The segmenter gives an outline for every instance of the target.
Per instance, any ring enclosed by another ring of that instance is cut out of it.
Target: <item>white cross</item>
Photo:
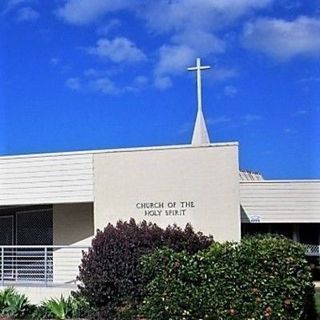
[[[198,107],[198,111],[202,111],[202,101],[201,82],[201,71],[204,70],[210,69],[210,66],[201,66],[201,62],[200,58],[197,58],[196,61],[196,66],[194,67],[190,67],[186,70],[191,71],[196,71],[197,73],[197,93]]]

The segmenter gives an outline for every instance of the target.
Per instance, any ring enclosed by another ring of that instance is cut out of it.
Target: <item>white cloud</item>
[[[128,39],[123,37],[119,37],[112,40],[106,39],[107,38],[102,38],[98,40],[96,46],[88,49],[89,53],[96,55],[102,58],[106,58],[116,63],[125,62],[129,63],[132,62],[136,62],[141,61],[146,59],[145,53],[138,48],[137,48],[135,44]]]
[[[147,77],[140,75],[134,78],[128,85],[120,86],[107,75],[102,76],[103,72],[95,72],[94,68],[85,71],[82,78],[78,77],[71,78],[67,79],[66,84],[67,87],[74,91],[79,91],[80,89],[86,92],[96,92],[101,93],[107,95],[119,95],[125,93],[135,93],[140,91],[147,87],[149,81]]]
[[[51,58],[49,61],[49,62],[51,65],[56,66],[59,64],[60,60],[59,59],[54,57],[55,58]]]
[[[168,33],[172,34],[169,44],[162,46],[159,50],[159,61],[155,68],[155,74],[176,74],[183,71],[185,67],[193,61],[196,56],[206,57],[210,54],[226,52],[226,42],[217,35],[217,31],[222,29],[232,23],[237,19],[255,9],[263,8],[270,4],[273,0],[240,0],[236,1],[228,0],[174,0],[170,1],[164,0],[150,1],[146,4],[144,9],[139,11],[139,16],[144,19],[152,30],[159,33]]]
[[[83,75],[88,78],[100,78],[107,77],[109,78],[118,74],[121,73],[121,67],[120,69],[118,65],[116,67],[112,67],[108,66],[108,68],[102,69],[90,68],[83,71]]]
[[[3,11],[2,10],[1,14],[4,15],[10,12],[15,9],[19,6],[23,5],[27,3],[31,3],[35,1],[33,0],[8,0]]]
[[[142,75],[135,77],[132,84],[133,84],[133,86],[137,88],[142,87],[143,87],[148,84],[148,78],[144,76],[140,76]]]
[[[285,134],[292,134],[296,133],[296,130],[295,130],[291,128],[286,128],[283,130]]]
[[[154,86],[158,89],[163,90],[167,89],[172,86],[172,81],[170,77],[166,76],[155,76],[154,82]]]
[[[207,124],[210,125],[224,124],[229,123],[231,122],[231,118],[230,118],[226,116],[219,116],[221,117],[213,118],[208,118],[207,120]]]
[[[67,22],[80,25],[89,23],[93,23],[108,13],[123,10],[131,11],[138,17],[146,22],[148,28],[158,33],[171,32],[171,45],[186,46],[203,56],[213,53],[220,53],[225,51],[225,43],[216,33],[216,31],[230,25],[236,20],[253,11],[264,8],[271,4],[274,0],[195,0],[160,0],[154,1],[142,0],[64,0],[64,5],[57,10],[57,14]],[[113,27],[112,23],[106,26],[107,32]]]
[[[206,30],[219,29],[224,26],[228,25],[236,19],[254,10],[263,8],[269,5],[273,0],[216,0],[175,0],[171,1],[163,0],[158,0],[156,1],[150,1],[145,5],[145,9],[142,13],[148,24],[151,28],[159,32],[177,31],[186,30]]]
[[[243,125],[247,125],[253,122],[259,121],[263,119],[262,118],[260,115],[252,114],[247,114],[243,116],[239,119],[241,120]]]
[[[129,8],[135,5],[137,1],[133,0],[128,1],[126,0],[67,0],[62,7],[61,7],[55,12],[58,16],[67,22],[71,24],[80,25],[88,24],[94,22],[99,19],[107,13],[110,12],[124,9]]]
[[[136,77],[135,77],[130,85],[124,87],[121,91],[124,92],[138,92],[145,88],[148,84],[149,81],[147,77],[141,75]]]
[[[30,7],[24,7],[18,10],[16,20],[19,22],[29,21],[36,20],[40,17],[40,15],[37,11]]]
[[[172,41],[178,45],[182,44],[191,48],[197,51],[198,55],[205,56],[212,53],[222,53],[226,50],[226,45],[224,41],[223,41],[213,34],[206,31],[200,30],[185,30],[185,31],[177,34],[172,37]]]
[[[148,29],[154,33],[163,34],[168,33],[167,43],[158,48],[158,59],[154,67],[154,85],[161,90],[172,86],[171,76],[185,71],[186,67],[193,63],[196,56],[206,57],[212,54],[224,53],[228,45],[220,32],[234,23],[239,19],[256,11],[267,7],[275,0],[169,0],[159,0],[155,1],[141,0],[63,0],[63,4],[56,12],[59,17],[72,24],[81,25],[93,23],[104,17],[110,12],[123,11],[131,12],[138,18],[145,22]],[[113,40],[100,39],[95,48],[90,48],[89,52],[109,59],[114,62],[137,61],[146,59],[145,54],[126,38],[117,38]],[[234,77],[237,71],[231,69],[220,69],[211,72],[214,80],[222,80]],[[110,29],[118,26],[119,21],[111,22],[104,27],[97,30],[102,34],[109,34]]]
[[[104,36],[108,35],[111,31],[120,27],[121,25],[121,21],[117,19],[113,19],[109,21],[109,22],[98,28],[97,33],[102,36]]]
[[[246,25],[243,35],[243,43],[245,47],[259,51],[260,51],[276,59],[285,61],[300,55],[320,55],[320,18],[312,18],[304,16],[300,16],[296,20],[288,21],[280,19],[262,18]]]
[[[209,0],[158,0],[156,1],[144,0],[64,0],[64,4],[56,11],[57,15],[69,23],[79,25],[92,23],[99,19],[107,13],[122,10],[132,10],[139,16],[146,20],[149,26],[156,31],[180,30],[184,29],[188,25],[192,29],[195,27],[201,27],[201,29],[213,26],[219,27],[244,15],[253,10],[264,8],[270,4],[273,0]]]
[[[119,94],[121,90],[119,89],[113,81],[106,77],[102,78],[100,78],[93,80],[89,82],[89,87],[95,91],[100,92],[104,94],[111,95],[115,95]]]
[[[305,116],[309,114],[309,111],[305,109],[300,109],[293,113],[293,116],[298,116],[296,117]]]
[[[238,93],[238,89],[235,87],[231,85],[228,85],[224,87],[224,95],[231,97],[233,97]]]
[[[196,54],[195,50],[194,50],[189,47],[185,45],[165,45],[160,48],[159,53],[159,61],[155,69],[155,75],[172,74],[178,74],[186,71],[186,69],[190,64],[194,63],[194,59],[196,58]]]
[[[72,90],[76,91],[80,89],[81,87],[80,79],[76,77],[75,78],[71,78],[67,79],[66,84],[66,86]]]
[[[222,81],[230,79],[238,76],[238,72],[236,69],[232,68],[224,68],[226,67],[215,68],[213,65],[212,72],[209,73],[210,77],[211,78],[216,81]]]
[[[83,72],[84,76],[89,77],[95,77],[99,75],[100,73],[101,75],[101,72],[93,68],[88,68],[90,69],[87,69]]]
[[[320,82],[320,77],[314,76],[308,76],[310,77],[306,77],[299,80],[296,82],[303,82],[301,83],[312,82]]]
[[[186,72],[187,68],[194,65],[198,52],[190,47],[185,45],[163,45],[159,50],[159,58],[154,70],[154,83],[157,88],[161,89],[165,89],[171,87],[172,85],[171,75],[177,75]],[[221,81],[236,77],[238,74],[237,70],[230,68],[216,68],[212,65],[212,70],[205,75],[215,81]]]

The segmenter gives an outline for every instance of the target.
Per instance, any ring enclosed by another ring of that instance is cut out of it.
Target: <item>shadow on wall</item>
[[[59,204],[53,205],[53,245],[82,245],[86,246],[91,244],[91,240],[94,234],[94,224],[93,203],[74,203],[70,204]]]
[[[241,219],[241,223],[249,223],[250,221],[250,220],[242,205],[240,205],[240,211]]]

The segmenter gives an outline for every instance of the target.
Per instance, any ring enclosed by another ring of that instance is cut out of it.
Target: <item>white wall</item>
[[[75,203],[71,204],[53,204],[53,245],[90,245],[92,237],[94,233],[93,208],[93,203]]]
[[[33,304],[39,304],[44,301],[53,298],[59,299],[62,296],[66,297],[70,296],[71,292],[76,290],[77,288],[75,285],[62,287],[61,286],[57,287],[31,286],[23,286],[21,285],[16,288],[19,293],[24,294],[28,297],[29,301]],[[0,286],[0,290],[4,289],[5,287]]]
[[[86,202],[93,200],[93,158],[92,154],[71,154],[60,154],[33,155],[0,157],[0,205],[39,204]]]
[[[93,203],[77,203],[73,204],[59,204],[53,205],[53,245],[66,246],[72,245],[70,247],[54,249],[53,256],[53,280],[55,283],[68,284],[74,284],[79,271],[79,267],[82,257],[82,252],[91,245],[91,240],[94,234],[93,213]],[[80,245],[83,248],[79,248]]]
[[[132,217],[138,220],[149,219],[163,226],[176,223],[182,226],[189,222],[198,230],[213,234],[218,240],[231,239],[237,240],[240,236],[238,162],[238,145],[234,143],[222,143],[204,147],[180,146],[154,147],[133,149],[103,150],[35,155],[0,157],[0,205],[39,204],[56,204],[55,228],[66,228],[59,233],[71,237],[70,242],[76,243],[78,239],[72,239],[72,233],[67,235],[70,213],[64,213],[59,204],[95,202],[95,227],[103,228],[107,223]],[[162,202],[164,212],[169,209],[185,211],[183,215],[170,216],[163,214],[159,217],[145,215],[144,210],[137,208],[137,203]],[[188,202],[189,208],[182,207],[181,202]],[[69,239],[60,238],[58,242],[63,244]],[[175,202],[173,209],[167,206]]]
[[[175,223],[184,227],[186,223],[191,223],[195,230],[211,234],[219,241],[240,239],[239,184],[238,155],[238,147],[236,143],[211,145],[206,147],[195,147],[187,146],[172,148],[155,148],[117,152],[100,153],[94,154],[94,176],[95,194],[94,207],[96,228],[104,228],[108,222],[114,223],[120,219],[128,220],[132,217],[139,221],[144,219],[154,222],[163,227]],[[155,203],[159,206],[163,206],[160,215],[149,216],[141,206],[145,203]],[[167,215],[170,204],[180,215]],[[181,207],[181,202],[188,202],[189,208]]]
[[[266,180],[257,182],[240,182],[240,201],[242,208],[242,222],[249,222],[251,216],[258,216],[261,223],[307,223],[320,222],[320,180],[281,181],[271,181]]]

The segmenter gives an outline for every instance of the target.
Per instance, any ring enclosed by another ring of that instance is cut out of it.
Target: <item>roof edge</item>
[[[217,147],[223,147],[234,146],[238,147],[239,143],[237,142],[223,142],[219,143],[212,143],[205,145],[201,145],[197,146],[189,144],[177,145],[156,146],[140,147],[125,148],[113,149],[98,149],[94,150],[72,151],[59,152],[39,153],[35,153],[15,155],[4,155],[0,156],[0,159],[9,159],[28,158],[32,158],[54,156],[82,155],[91,154],[107,153],[126,152],[142,151],[157,150],[161,150],[184,149],[206,148]]]
[[[280,180],[269,180],[251,181],[240,181],[240,184],[260,184],[277,183],[306,183],[315,182],[320,183],[320,179],[300,179],[302,180],[296,179],[284,179]]]

